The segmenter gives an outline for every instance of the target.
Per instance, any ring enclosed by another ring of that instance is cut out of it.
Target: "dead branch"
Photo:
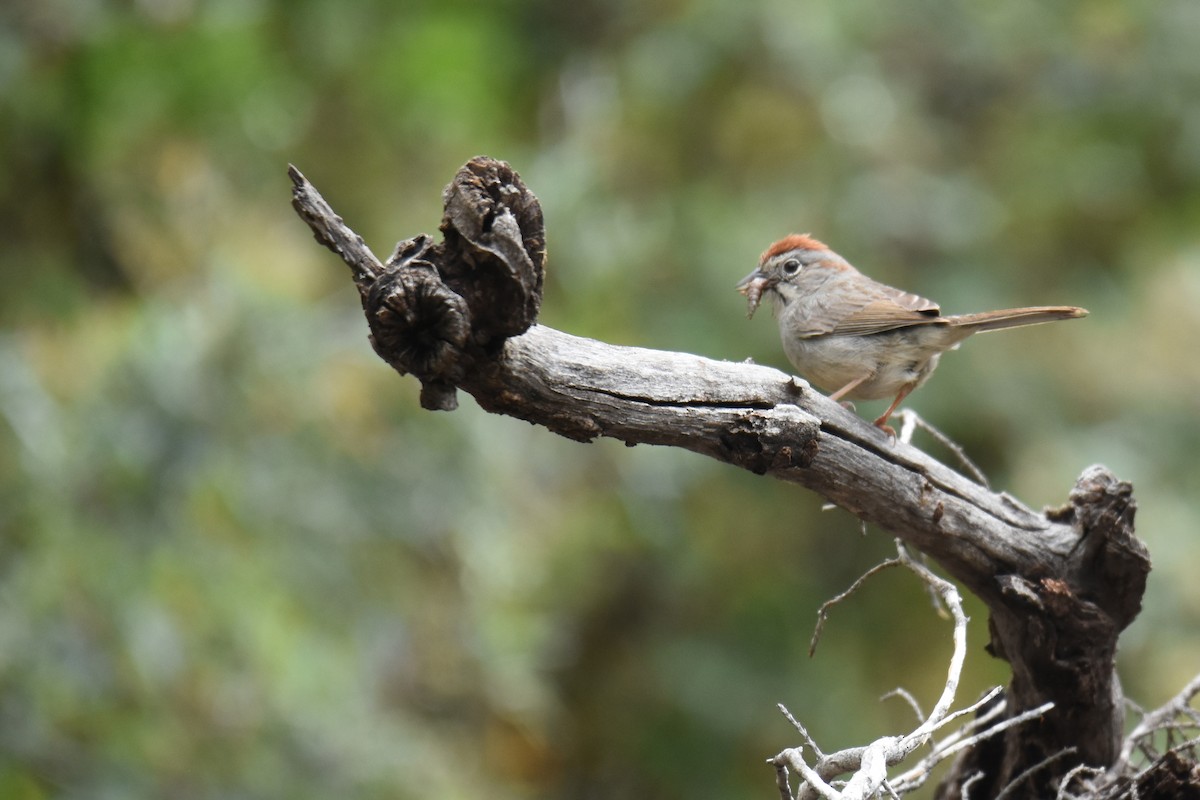
[[[451,409],[461,388],[487,410],[524,419],[581,442],[608,436],[625,442],[678,446],[763,475],[800,484],[928,555],[989,606],[990,652],[1012,664],[1013,678],[1005,697],[1006,719],[1053,702],[1053,712],[961,754],[939,796],[956,799],[969,780],[975,796],[992,796],[1029,768],[1072,746],[1076,754],[1050,763],[1030,778],[1034,795],[1078,764],[1106,767],[1119,755],[1124,703],[1112,669],[1117,637],[1138,613],[1150,563],[1145,547],[1134,537],[1132,488],[1099,465],[1085,469],[1062,508],[1037,513],[1008,495],[993,493],[903,442],[896,442],[791,376],[766,367],[717,361],[693,355],[608,345],[535,324],[541,298],[545,243],[540,205],[509,165],[482,156],[466,163],[445,192],[441,243],[423,235],[401,242],[383,265],[294,167],[293,205],[318,239],[346,262],[361,296],[375,351],[394,368],[421,381],[424,408]]]

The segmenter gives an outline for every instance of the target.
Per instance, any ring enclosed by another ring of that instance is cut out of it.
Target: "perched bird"
[[[737,284],[737,289],[748,298],[748,316],[752,317],[765,294],[773,299],[783,347],[788,358],[801,375],[836,399],[895,399],[874,424],[894,436],[886,422],[902,400],[932,374],[942,353],[955,347],[974,333],[1086,316],[1087,310],[1073,306],[1027,307],[942,317],[938,304],[925,298],[884,285],[866,277],[840,256],[809,235],[792,234],[774,243],[761,255],[758,268]]]

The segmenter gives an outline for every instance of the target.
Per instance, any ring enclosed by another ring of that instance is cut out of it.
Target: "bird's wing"
[[[837,324],[826,332],[837,335],[867,335],[915,325],[937,324],[940,319],[940,309],[937,304],[923,297],[871,281],[860,296],[864,302],[856,303],[856,307],[843,309],[845,315],[839,315]]]

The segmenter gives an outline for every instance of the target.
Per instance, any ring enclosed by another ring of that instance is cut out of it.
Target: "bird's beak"
[[[746,296],[748,301],[748,309],[747,314],[748,318],[752,318],[760,303],[764,291],[771,288],[772,284],[767,275],[760,269],[756,269],[744,278],[736,285],[736,289],[742,294]]]
[[[754,271],[747,275],[736,285],[736,289],[743,294],[747,294],[750,286],[756,279],[761,280],[765,278],[761,270],[755,269]]]

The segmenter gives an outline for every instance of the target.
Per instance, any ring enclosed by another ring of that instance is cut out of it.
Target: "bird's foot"
[[[884,420],[878,420],[873,424],[887,435],[893,444],[897,441],[897,434],[894,428],[886,424],[881,424]]]

